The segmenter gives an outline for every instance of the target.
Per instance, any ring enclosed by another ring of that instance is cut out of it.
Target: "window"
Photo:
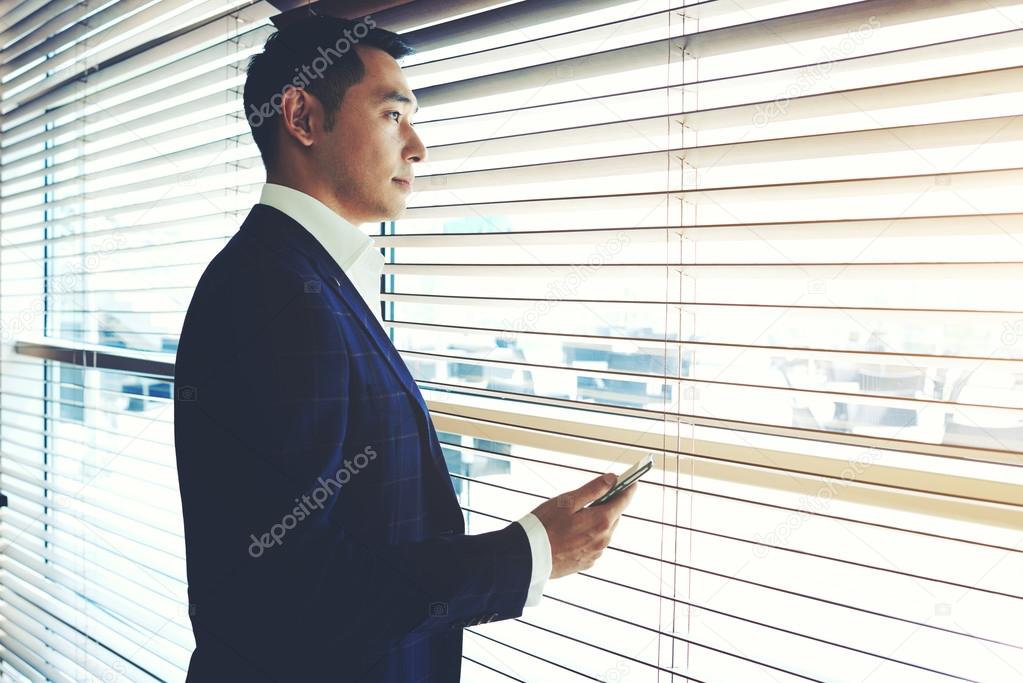
[[[1023,217],[1019,197],[1021,46],[1020,3],[778,2],[525,2],[454,18],[431,15],[415,3],[376,17],[405,23],[418,52],[404,64],[421,106],[415,126],[430,149],[408,211],[379,241],[388,251],[385,323],[423,388],[447,451],[511,465],[509,470],[465,478],[462,496],[471,531],[496,529],[548,498],[654,451],[659,466],[618,527],[612,547],[592,570],[549,583],[543,603],[515,619],[468,629],[464,679],[476,681],[838,681],[1014,680],[1023,676],[1020,587],[1023,384],[1019,335]]]
[[[0,87],[0,305],[4,347],[0,369],[0,488],[9,499],[0,519],[0,677],[18,681],[182,681],[194,643],[189,622],[180,503],[174,462],[172,396],[174,350],[192,288],[206,264],[235,230],[257,196],[263,171],[240,106],[245,63],[272,31],[269,8],[244,2],[84,3],[66,1],[5,4]]]
[[[424,390],[471,534],[500,528],[550,497],[653,452],[657,461],[597,566],[549,583],[542,603],[519,618],[466,629],[463,681],[585,681],[1013,681],[1023,677],[1023,305],[1022,157],[1023,3],[1003,0],[941,2],[806,0],[550,0],[415,2],[372,14],[379,26],[405,33],[419,52],[402,63],[421,106],[415,125],[429,148],[406,213],[374,237],[387,256],[382,287],[385,327]],[[245,61],[273,30],[271,5],[207,1],[91,4],[68,1],[6,3],[0,61],[0,490],[9,500],[0,517],[0,676],[16,680],[183,681],[191,648],[170,402],[177,335],[196,279],[255,203],[264,174],[240,105]]]

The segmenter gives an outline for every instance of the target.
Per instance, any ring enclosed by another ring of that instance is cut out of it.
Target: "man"
[[[404,209],[416,165],[427,152],[410,121],[417,103],[396,60],[410,50],[395,34],[361,23],[311,15],[281,29],[250,62],[244,94],[245,109],[268,174],[262,195],[232,239],[211,262],[196,287],[182,330],[176,363],[175,428],[179,481],[183,504],[191,618],[196,640],[188,681],[459,681],[463,627],[520,616],[524,606],[538,603],[545,581],[591,567],[605,547],[635,487],[602,506],[583,507],[611,487],[602,477],[550,501],[500,531],[466,536],[462,514],[423,396],[378,320],[380,254],[358,225],[396,218]]]

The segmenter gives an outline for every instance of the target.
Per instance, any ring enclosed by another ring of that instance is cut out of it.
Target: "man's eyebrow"
[[[395,90],[384,95],[381,99],[381,101],[394,101],[406,104],[411,104],[412,100],[400,91]],[[416,104],[415,112],[419,112],[419,105]]]

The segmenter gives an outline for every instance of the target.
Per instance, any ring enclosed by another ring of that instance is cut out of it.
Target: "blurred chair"
[[[1016,424],[985,425],[958,419],[956,413],[950,411],[945,414],[944,434],[942,444],[1001,450],[1023,452],[1023,419]],[[987,386],[974,370],[960,373],[954,381],[948,383],[947,394],[943,400],[954,403],[959,401],[971,383],[979,390]],[[1016,374],[1011,380],[1009,389],[1017,391],[1023,386],[1023,374]]]
[[[924,369],[900,367],[871,366],[860,368],[857,375],[860,391],[865,394],[898,397],[921,397],[925,386],[926,374]],[[901,427],[917,425],[917,410],[913,408],[901,408],[885,406],[854,404],[849,419],[856,424],[866,426],[886,426]]]
[[[942,444],[1023,452],[1023,424],[1007,427],[983,427],[959,423],[952,419],[952,414],[947,414],[946,419],[945,431]]]

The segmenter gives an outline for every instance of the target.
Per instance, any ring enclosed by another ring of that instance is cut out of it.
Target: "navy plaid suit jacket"
[[[493,532],[466,536],[462,514],[424,399],[401,358],[362,297],[323,246],[294,220],[270,206],[256,203],[239,230],[210,263],[196,287],[186,315],[176,359],[175,444],[184,518],[191,621],[196,641],[187,681],[458,682],[464,626],[520,616],[526,599],[532,566],[528,537],[519,523]]]

